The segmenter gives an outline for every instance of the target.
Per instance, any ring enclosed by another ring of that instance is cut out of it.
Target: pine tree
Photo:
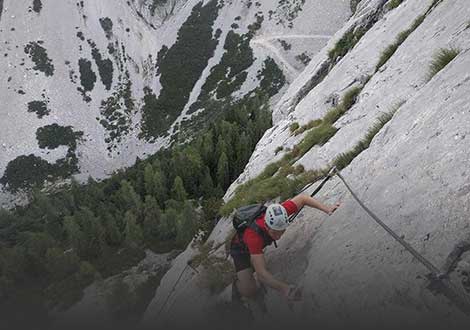
[[[121,187],[119,191],[118,195],[123,204],[121,207],[127,210],[133,210],[136,215],[140,215],[142,207],[142,201],[139,195],[135,191],[132,185],[126,180],[121,180]]]
[[[196,230],[196,224],[198,220],[197,218],[197,214],[189,201],[184,203],[182,211],[176,218],[175,222],[177,235],[176,236],[176,242],[179,247],[183,248],[190,242],[194,235]]]
[[[175,238],[176,234],[176,224],[175,220],[176,220],[178,216],[178,212],[173,208],[167,208],[164,214],[162,215],[160,223],[158,228],[159,236],[160,240],[165,241],[167,241]]]
[[[236,146],[236,155],[237,153],[236,160],[235,171],[236,175],[239,175],[243,170],[249,159],[251,155],[251,149],[250,140],[248,136],[247,136],[245,132],[243,132],[240,137],[238,142]]]
[[[74,216],[76,221],[79,225],[82,233],[81,238],[81,242],[78,254],[83,258],[87,260],[92,260],[97,258],[101,256],[105,243],[105,232],[101,224],[102,220],[96,217],[90,209],[86,207],[82,207]]]
[[[144,211],[144,215],[143,230],[145,241],[148,242],[155,241],[158,237],[158,231],[161,219],[161,212],[159,206],[155,197],[147,195],[145,199]]]
[[[205,164],[210,168],[212,168],[214,164],[215,160],[214,159],[214,147],[213,134],[212,130],[210,130],[204,135],[200,153],[202,157],[204,164]]]
[[[214,193],[214,186],[212,178],[210,172],[209,168],[206,166],[204,170],[204,174],[201,182],[201,186],[200,188],[202,196],[207,198],[213,195]]]
[[[66,234],[68,245],[70,246],[79,254],[80,249],[83,244],[83,234],[81,230],[80,226],[77,222],[74,216],[66,216],[64,219],[64,229]]]
[[[226,155],[226,152],[227,146],[222,135],[219,135],[218,137],[218,141],[216,146],[215,155],[216,158],[215,159],[219,160],[222,154],[225,153]]]
[[[158,170],[154,172],[153,180],[154,194],[154,195],[157,201],[162,208],[164,206],[164,202],[168,199],[168,190],[163,176],[161,171]]]
[[[177,176],[174,181],[173,187],[172,190],[172,196],[174,200],[179,201],[185,201],[187,198],[187,194],[184,187],[181,177]]]
[[[121,244],[122,240],[122,235],[119,229],[118,225],[117,220],[112,214],[108,212],[103,217],[104,226],[105,230],[105,239],[108,245],[113,246],[118,246]]]
[[[155,185],[154,178],[154,171],[152,166],[149,162],[145,167],[144,172],[144,178],[145,194],[148,195],[154,195],[154,183]]]
[[[230,179],[229,166],[227,157],[225,153],[222,153],[218,161],[217,174],[218,185],[223,189],[224,189],[228,188],[230,181],[229,182]]]
[[[125,241],[128,246],[136,248],[136,247],[140,247],[143,243],[143,236],[142,229],[137,224],[136,217],[133,213],[132,211],[127,211],[125,214],[125,225],[126,223],[125,232]]]

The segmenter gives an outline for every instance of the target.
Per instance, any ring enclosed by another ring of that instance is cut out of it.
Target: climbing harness
[[[434,264],[427,259],[391,229],[370,210],[357,196],[337,169],[336,167],[333,167],[331,171],[334,172],[343,183],[356,201],[367,213],[399,243],[419,261],[432,273],[427,277],[434,282],[440,282],[452,291],[445,295],[451,300],[466,314],[470,316],[470,298],[464,293],[453,283],[450,280],[445,273],[441,272]]]

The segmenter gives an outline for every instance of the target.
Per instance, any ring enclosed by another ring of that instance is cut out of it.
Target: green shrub
[[[405,0],[390,0],[387,5],[388,9],[391,10],[396,8]]]
[[[42,9],[42,4],[41,0],[33,0],[33,10],[37,13],[39,14]]]
[[[445,49],[447,48],[442,48],[436,52],[433,56],[433,59],[429,67],[429,71],[427,77],[428,81],[432,79],[435,75],[451,62],[460,52],[460,50],[455,48]]]
[[[285,85],[286,79],[282,71],[275,62],[272,58],[269,57],[264,61],[262,70],[258,73],[257,78],[261,79],[260,84],[261,89],[266,92],[269,97],[270,97],[278,93],[281,88]]]
[[[322,124],[322,119],[317,119],[309,121],[306,125],[303,125],[294,132],[294,136],[295,134],[296,136],[306,131],[307,130],[309,130]]]
[[[362,87],[356,87],[352,88],[346,92],[341,101],[337,106],[329,110],[325,115],[322,121],[331,125],[333,124],[351,108],[356,102],[358,96],[362,90]]]
[[[105,86],[107,90],[110,90],[111,88],[112,83],[113,79],[113,62],[109,59],[103,59],[101,54],[94,43],[91,45],[92,49],[92,56],[98,68],[98,71],[102,82]]]
[[[53,76],[55,70],[52,61],[48,56],[47,51],[43,46],[42,48],[43,41],[39,41],[37,42],[31,42],[26,45],[24,49],[25,53],[29,55],[31,59],[35,64],[34,69],[45,73],[46,76]]]
[[[346,32],[342,37],[328,53],[330,59],[334,64],[340,56],[341,58],[348,53],[358,42],[367,31],[367,29],[362,27],[356,27]]]
[[[38,128],[36,135],[38,142],[40,148],[45,149],[54,149],[62,145],[69,146],[70,150],[75,150],[77,145],[77,140],[83,136],[83,131],[75,132],[71,126],[62,127],[55,123],[53,124]]]
[[[355,14],[355,13],[357,9],[358,4],[362,1],[360,0],[350,0],[350,8],[352,13]]]
[[[283,150],[284,149],[283,146],[279,146],[275,149],[274,153],[277,154]]]
[[[113,33],[113,24],[112,20],[108,17],[104,17],[99,19],[100,24],[104,32],[105,32],[106,38],[110,39]]]
[[[389,45],[382,53],[379,59],[379,61],[376,67],[376,71],[378,71],[391,57],[394,54],[398,48],[400,44],[396,43],[392,43],[394,44]]]
[[[88,91],[92,91],[94,87],[97,78],[95,73],[94,73],[92,69],[92,62],[84,58],[80,58],[78,63],[79,65],[80,78],[82,87],[85,92]]]
[[[47,106],[48,105],[46,101],[32,101],[28,103],[28,112],[32,112],[36,113],[37,117],[40,119],[47,115],[49,115],[50,111]]]
[[[293,122],[289,127],[290,132],[293,133],[297,130],[300,126],[298,122]]]
[[[336,133],[337,129],[332,124],[326,123],[314,129],[309,131],[299,145],[300,152],[299,156],[303,156],[307,152],[315,145],[321,145],[325,143]]]

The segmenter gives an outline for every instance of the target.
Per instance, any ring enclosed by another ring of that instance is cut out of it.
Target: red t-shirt
[[[243,234],[243,240],[248,248],[250,255],[262,254],[264,247],[264,240],[255,230],[251,228],[246,228]],[[291,200],[287,200],[281,204],[286,210],[289,216],[294,213],[298,211],[297,205]],[[257,224],[262,230],[267,232],[267,226],[265,222],[265,216],[264,214],[255,220]]]

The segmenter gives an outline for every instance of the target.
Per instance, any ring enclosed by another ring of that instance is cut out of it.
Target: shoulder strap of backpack
[[[271,238],[265,231],[260,228],[260,226],[255,222],[257,221],[253,221],[250,227],[262,237],[265,242],[269,245],[274,242],[274,246],[277,248],[278,247],[276,241]]]

